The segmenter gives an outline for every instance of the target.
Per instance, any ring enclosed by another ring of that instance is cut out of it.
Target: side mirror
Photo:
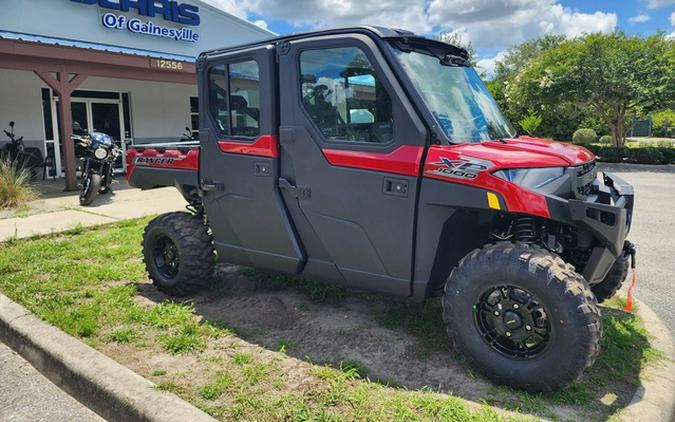
[[[10,121],[9,124],[10,128],[13,128],[15,126],[15,122],[14,121]]]

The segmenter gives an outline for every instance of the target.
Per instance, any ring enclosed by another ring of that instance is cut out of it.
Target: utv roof
[[[351,27],[345,27],[323,30],[312,31],[269,38],[259,41],[225,48],[209,50],[201,53],[199,57],[204,58],[224,53],[236,51],[242,49],[266,45],[306,38],[327,35],[335,35],[351,33],[364,33],[368,35],[383,39],[405,39],[409,41],[424,42],[422,43],[454,48],[458,54],[468,59],[468,54],[466,50],[462,48],[435,40],[426,38],[407,30],[375,26],[355,26]]]

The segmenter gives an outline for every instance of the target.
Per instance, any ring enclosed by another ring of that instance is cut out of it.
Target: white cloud
[[[652,9],[661,7],[675,4],[675,0],[644,0],[647,4],[648,8]]]
[[[444,28],[463,35],[477,48],[505,48],[518,43],[547,34],[563,34],[573,37],[586,33],[601,32],[605,33],[614,31],[617,23],[617,14],[598,11],[591,13],[583,13],[564,7],[553,0],[505,0],[498,2],[487,0],[432,0],[428,9],[428,15],[431,23],[435,26]]]
[[[259,27],[267,30],[268,28],[267,22],[263,20],[257,20],[253,22],[255,25]]]
[[[222,10],[237,17],[245,19],[247,14],[246,11],[248,7],[247,2],[237,2],[234,0],[203,0],[204,2]]]
[[[428,20],[425,14],[425,0],[400,1],[395,0],[265,0],[246,0],[244,7],[248,11],[268,19],[283,20],[295,26],[310,26],[316,28],[324,28],[365,24],[405,28],[419,32],[427,32],[432,29],[428,24]]]
[[[648,21],[652,18],[649,15],[645,14],[640,14],[629,18],[628,21],[629,23],[634,24],[643,23]]]
[[[253,14],[267,20],[284,20],[293,25],[320,28],[366,24],[408,29],[420,33],[437,33],[443,31],[460,34],[476,48],[504,49],[521,42],[547,34],[561,34],[572,36],[595,32],[610,32],[615,29],[617,21],[616,14],[599,11],[592,13],[584,13],[564,7],[556,0],[358,0],[204,0],[209,3],[241,18]],[[662,2],[675,0],[648,0]]]
[[[483,58],[478,60],[476,64],[476,68],[479,73],[485,73],[488,77],[492,77],[495,73],[496,63],[504,59],[506,55],[506,51],[504,50],[497,53],[493,58]]]
[[[670,22],[672,26],[675,26],[675,12],[673,12],[670,16]]]

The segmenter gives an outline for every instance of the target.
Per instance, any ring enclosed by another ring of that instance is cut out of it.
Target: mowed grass
[[[301,370],[302,382],[293,379],[279,362],[287,356],[274,351],[272,358],[257,351],[243,351],[232,331],[218,323],[210,323],[199,318],[190,304],[166,301],[154,306],[145,306],[133,300],[138,290],[137,283],[146,281],[146,276],[140,254],[141,233],[148,219],[139,219],[93,229],[78,229],[64,234],[35,239],[14,241],[0,245],[0,290],[51,324],[97,348],[112,344],[164,353],[170,356],[193,355],[214,369],[205,375],[210,381],[200,384],[191,381],[192,374],[169,368],[153,368],[143,375],[162,378],[156,388],[175,393],[219,419],[275,420],[371,420],[375,421],[406,420],[501,421],[524,419],[505,417],[488,405],[475,406],[459,398],[427,391],[406,391],[377,384],[362,377],[366,370],[355,363],[347,363],[341,368],[305,364]],[[212,342],[226,345],[216,357],[205,352]]]
[[[635,316],[610,308],[603,309],[605,332],[601,357],[582,381],[563,391],[547,395],[530,395],[497,386],[480,406],[457,397],[425,389],[414,391],[370,381],[368,368],[360,362],[350,361],[331,367],[296,361],[287,357],[284,350],[293,346],[280,339],[278,350],[267,350],[242,341],[221,321],[206,321],[199,317],[189,302],[164,301],[154,306],[136,300],[140,283],[147,282],[140,249],[141,232],[149,219],[139,219],[93,229],[79,228],[68,233],[35,239],[13,241],[0,246],[0,291],[52,324],[96,348],[120,348],[128,353],[140,351],[178,364],[153,367],[140,374],[156,380],[158,389],[175,393],[217,418],[224,420],[366,420],[379,421],[402,420],[500,421],[529,419],[505,415],[499,408],[555,418],[550,406],[586,406],[591,414],[611,415],[621,404],[610,405],[598,412],[598,396],[618,384],[637,384],[640,368],[659,359],[661,355],[650,347],[647,335]],[[374,323],[418,337],[430,352],[448,349],[438,301],[430,301],[425,304],[393,306]],[[267,275],[283,286],[296,289],[315,299],[339,300],[346,294],[342,289],[323,288],[283,276]],[[182,357],[193,363],[188,369],[181,367]],[[612,306],[620,308],[623,304],[615,301]]]

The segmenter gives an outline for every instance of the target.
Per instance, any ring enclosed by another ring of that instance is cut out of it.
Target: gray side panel
[[[413,219],[417,178],[395,175],[395,179],[406,180],[411,188],[407,198],[383,193],[384,178],[392,175],[371,171],[333,166],[328,163],[321,150],[304,127],[294,127],[296,138],[293,142],[281,142],[282,176],[291,181],[297,186],[310,188],[311,193],[309,199],[297,199],[287,192],[282,191],[309,258],[334,263],[344,277],[342,284],[357,288],[380,290],[401,295],[410,295],[410,277],[412,269]],[[285,157],[302,157],[302,160],[285,161]],[[314,274],[322,279],[323,274]]]
[[[224,152],[218,146],[219,135],[208,111],[207,70],[210,65],[255,59],[259,65],[260,77],[260,112],[260,135],[276,134],[278,126],[276,85],[275,54],[273,46],[264,46],[220,57],[212,62],[207,62],[200,70],[200,120],[202,127],[200,133],[201,151],[200,158],[201,182],[207,181],[216,188],[205,192],[203,200],[209,224],[213,232],[217,251],[221,259],[227,262],[290,273],[298,273],[304,262],[303,253],[292,226],[278,188],[279,159]],[[252,143],[254,139],[227,137],[228,142]],[[265,167],[268,171],[260,172],[261,167]]]
[[[279,57],[280,68],[280,115],[281,177],[297,188],[309,189],[310,195],[303,197],[287,190],[281,190],[309,260],[303,274],[324,281],[333,281],[355,288],[376,290],[404,296],[410,296],[413,265],[415,221],[418,177],[330,165],[321,148],[328,148],[366,153],[371,152],[389,153],[401,145],[426,145],[426,130],[402,92],[395,77],[374,42],[365,35],[345,34],[291,42],[284,54]],[[302,107],[300,95],[300,76],[298,54],[302,49],[344,47],[357,45],[365,52],[378,73],[392,100],[395,140],[385,145],[348,142],[327,142]],[[384,191],[385,181],[388,177],[407,184],[407,195],[395,195]]]
[[[413,295],[415,299],[421,300],[443,285],[451,270],[465,254],[483,244],[488,235],[486,228],[496,212],[488,207],[486,192],[483,188],[475,188],[455,183],[423,178],[421,183],[417,221],[415,272],[413,282]],[[503,199],[499,197],[501,208],[506,209]]]

